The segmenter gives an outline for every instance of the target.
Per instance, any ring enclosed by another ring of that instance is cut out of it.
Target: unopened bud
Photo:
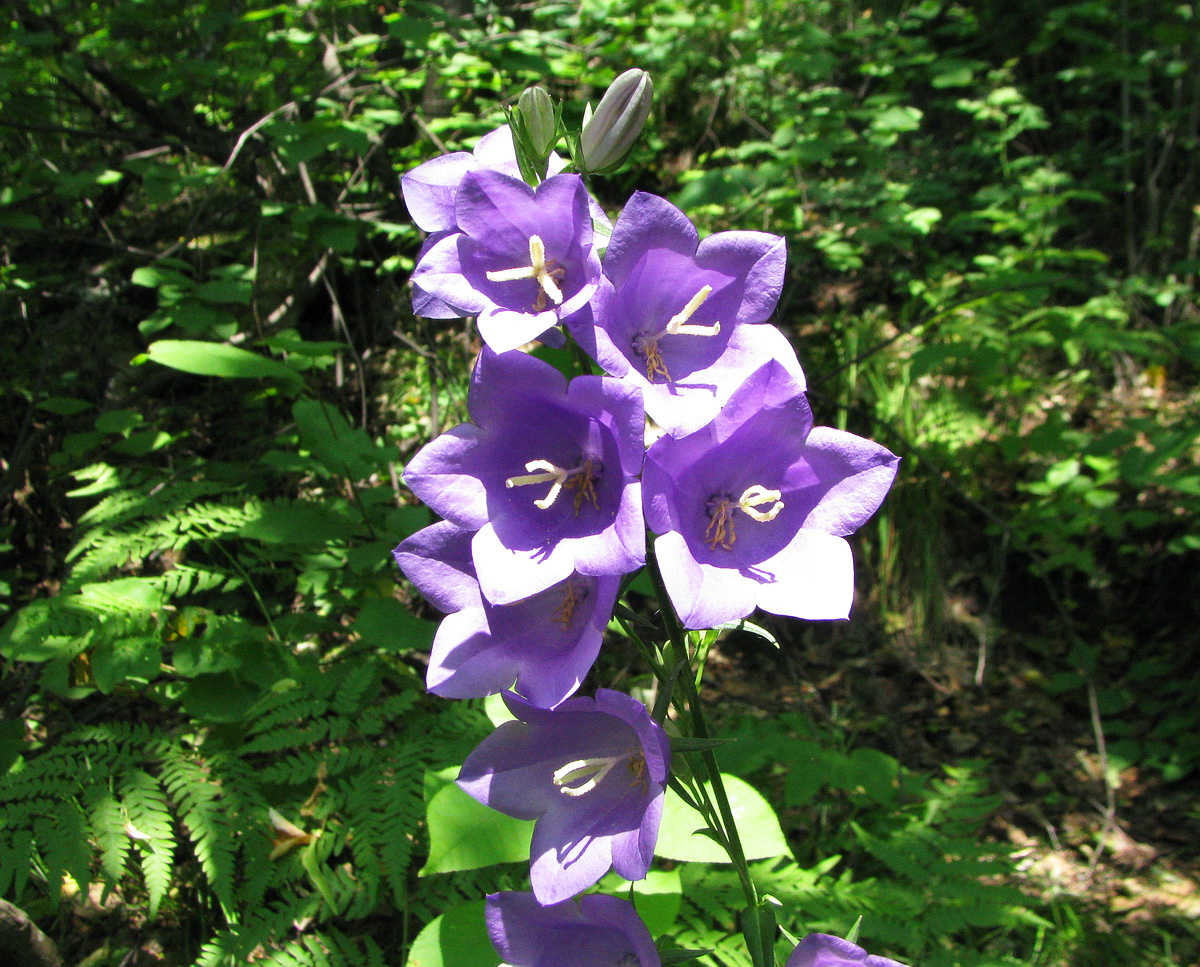
[[[623,162],[643,128],[650,110],[653,89],[650,76],[644,70],[634,68],[621,74],[606,91],[595,111],[585,122],[580,139],[580,159],[583,169],[589,172],[603,172],[613,170]]]
[[[531,150],[535,157],[542,158],[548,156],[556,141],[557,122],[555,108],[550,96],[542,87],[527,88],[520,96],[517,103],[517,114]]]

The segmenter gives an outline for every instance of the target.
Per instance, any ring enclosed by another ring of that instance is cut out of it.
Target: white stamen
[[[591,791],[605,778],[615,765],[628,757],[626,754],[619,756],[597,757],[572,761],[556,770],[553,775],[553,782],[565,796],[579,797]],[[584,779],[581,785],[572,785]]]
[[[538,235],[531,235],[529,241],[530,265],[503,270],[489,271],[485,274],[490,281],[500,282],[531,278],[537,281],[547,296],[557,305],[562,303],[564,295],[554,279],[554,271],[558,271],[561,277],[562,270],[552,270],[547,266],[543,241]]]
[[[754,519],[761,522],[768,522],[774,520],[784,507],[779,490],[769,490],[762,486],[756,484],[747,488],[742,494],[738,501],[738,506],[741,510]],[[761,511],[756,508],[769,503],[773,504],[769,510]]]
[[[712,292],[712,286],[705,285],[693,296],[681,311],[672,316],[664,330],[664,334],[681,334],[710,336],[720,333],[720,322],[716,322],[710,325],[687,324],[687,321],[704,302]]]

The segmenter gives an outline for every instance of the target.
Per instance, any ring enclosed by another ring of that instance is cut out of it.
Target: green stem
[[[726,847],[738,875],[749,907],[756,910],[759,902],[757,891],[750,876],[747,862],[717,762],[712,750],[708,749],[700,753],[711,784],[719,813]],[[673,661],[688,663],[684,634],[669,598],[652,547],[647,545],[647,569],[654,587],[671,645]],[[709,735],[694,678],[689,669],[687,673],[678,676],[683,685],[693,733],[697,738],[708,739]]]
[[[227,551],[211,532],[207,535],[213,545],[227,560],[242,578],[257,603],[269,629],[271,637],[276,641],[282,641],[275,627],[269,610],[249,574],[235,557]]]
[[[669,676],[658,661],[652,649],[636,631],[630,622],[619,615],[614,615],[617,621],[628,638],[632,641],[639,650],[654,674],[656,679],[662,686],[666,686],[669,680]]]

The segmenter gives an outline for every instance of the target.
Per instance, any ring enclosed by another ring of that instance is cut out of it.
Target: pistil
[[[552,782],[565,796],[580,797],[594,789],[608,774],[614,766],[628,757],[628,752],[624,755],[586,758],[572,761],[553,772]]]
[[[664,335],[685,335],[714,336],[720,333],[721,325],[719,321],[709,325],[694,324],[687,322],[712,293],[712,286],[704,285],[679,312],[672,316],[663,330],[653,335],[640,337],[639,343],[636,347],[646,358],[646,377],[652,382],[657,374],[669,382],[672,378],[663,358],[658,343]]]
[[[563,294],[559,284],[567,272],[561,267],[554,267],[556,259],[545,259],[545,250],[543,240],[537,235],[530,235],[529,242],[530,265],[503,270],[489,271],[485,274],[489,280],[494,282],[511,281],[530,278],[535,279],[541,287],[533,307],[534,311],[543,311],[546,307],[546,296],[558,306],[563,302]]]
[[[586,457],[579,466],[571,468],[561,468],[546,460],[535,460],[525,463],[525,469],[530,473],[506,478],[505,488],[550,483],[551,487],[544,498],[534,500],[534,505],[543,510],[553,506],[564,488],[573,490],[573,509],[577,517],[585,499],[589,501],[595,509],[599,510],[599,501],[595,486],[599,478],[601,467],[600,462]]]
[[[631,784],[645,788],[646,782],[646,763],[644,755],[638,747],[620,755],[591,757],[575,760],[564,765],[554,772],[552,778],[553,783],[565,796],[580,797],[595,789],[619,762],[626,762]]]
[[[705,531],[704,540],[712,550],[721,549],[731,550],[736,540],[734,510],[740,510],[753,520],[764,523],[773,521],[785,507],[780,491],[768,489],[758,483],[746,488],[736,501],[725,495],[711,498],[708,503],[709,523]],[[765,510],[759,509],[767,504],[771,505]]]
[[[769,490],[760,485],[756,484],[747,488],[739,498],[738,507],[745,513],[754,519],[761,522],[773,521],[784,507],[779,490]],[[762,511],[757,509],[767,503],[772,504],[768,510]]]

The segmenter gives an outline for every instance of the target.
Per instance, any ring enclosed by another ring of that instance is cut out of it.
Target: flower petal
[[[605,254],[605,275],[619,287],[636,263],[648,249],[663,248],[690,257],[697,253],[698,235],[692,223],[682,211],[663,198],[641,191],[634,193],[621,211]]]
[[[466,529],[474,530],[484,525],[488,518],[485,489],[478,475],[480,428],[464,422],[437,437],[420,450],[405,467],[404,482],[416,495],[439,515]]]
[[[440,240],[427,251],[417,264],[411,277],[413,284],[423,292],[449,306],[462,308],[465,314],[476,314],[491,304],[470,283],[465,276],[462,262],[464,238],[461,233],[454,233]]]
[[[748,616],[755,608],[753,581],[747,581],[738,571],[699,564],[693,557],[682,534],[673,531],[656,538],[654,548],[668,594],[682,623],[689,629],[709,628]]]
[[[459,184],[466,173],[478,165],[477,160],[465,152],[454,152],[433,159],[420,165],[403,175],[401,179],[402,194],[410,215],[419,228],[428,233],[455,229],[455,198]]]
[[[877,511],[892,484],[898,468],[899,458],[876,442],[833,428],[819,427],[813,429],[806,440],[805,459],[817,475],[822,494],[805,521],[804,527],[842,536],[852,533]]]
[[[429,526],[405,539],[393,552],[393,556],[403,573],[433,606],[444,613],[452,613],[470,606],[479,600],[479,590],[471,558],[471,544],[472,532],[446,520]]]
[[[479,529],[472,542],[472,555],[483,596],[490,602],[497,605],[510,604],[537,593],[565,579],[576,569],[572,548],[564,541],[523,550],[512,549],[501,543],[492,524],[488,523]]]
[[[853,601],[853,567],[850,546],[843,538],[805,528],[800,530],[790,544],[781,552],[758,565],[755,570],[764,576],[769,575],[774,578],[757,584],[755,594],[758,606],[771,613],[812,620],[843,619],[848,617]]]

